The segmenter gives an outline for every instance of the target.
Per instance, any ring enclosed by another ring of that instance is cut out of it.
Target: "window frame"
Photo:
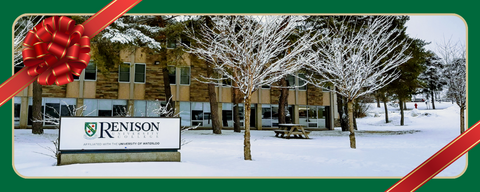
[[[141,84],[145,84],[146,82],[146,63],[135,63],[134,70],[134,83]],[[144,65],[143,78],[143,82],[138,82],[136,81],[137,69],[137,65]]]
[[[301,91],[307,91],[307,87],[308,83],[304,80],[302,80],[298,77],[296,77],[298,80],[298,90]],[[305,74],[303,73],[299,73],[298,76],[299,76],[303,75],[305,78]],[[304,84],[300,82],[303,81],[304,81],[305,85],[303,86],[300,85]]]
[[[188,87],[191,83],[191,67],[189,66],[187,67],[177,67],[180,68],[180,75],[179,79],[180,77],[179,81],[180,79],[179,85],[188,85]],[[186,84],[182,83],[182,76],[183,78],[182,73],[182,69],[188,69],[188,84]]]
[[[173,84],[170,80],[170,85],[174,85],[178,84],[176,82],[177,79],[175,78],[177,77],[176,73],[177,69],[176,66],[172,65],[167,65],[167,68],[169,79],[171,78],[170,69],[171,68],[172,68],[174,69],[173,78],[175,81]]]
[[[83,70],[84,81],[97,81],[98,77],[97,78],[98,72],[98,66],[92,61],[90,61],[87,66],[85,69],[86,70]],[[87,69],[88,65],[91,65],[89,64],[95,65],[95,79],[93,80],[91,79],[87,79],[86,77]],[[74,81],[76,80],[80,80],[80,76],[82,75],[81,73],[79,77],[78,75],[78,79],[74,79]]]
[[[130,70],[131,66],[131,63],[125,62],[121,64],[119,64],[118,75],[118,82],[121,83],[130,83],[130,78],[131,68]],[[122,73],[121,70],[122,65],[128,65],[128,81],[121,81],[121,78],[120,77]]]

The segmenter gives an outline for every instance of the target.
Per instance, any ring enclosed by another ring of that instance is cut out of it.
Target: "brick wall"
[[[97,73],[96,94],[95,98],[102,99],[118,99],[118,89],[119,85],[118,80],[118,64],[107,71],[103,72],[99,69]],[[133,69],[131,69],[131,72],[133,72]]]
[[[151,63],[147,63],[146,66],[146,73],[145,94],[145,100],[165,100],[165,91],[163,75],[162,69],[162,65],[154,65],[153,62]]]
[[[323,100],[323,94],[322,89],[320,89],[310,84],[307,84],[307,104],[310,105],[324,105]]]
[[[202,83],[198,81],[195,80],[195,78],[199,78],[202,76],[206,76],[207,74],[207,67],[206,63],[202,60],[199,59],[195,56],[191,56],[191,74],[190,95],[190,101],[204,102],[208,102],[209,101],[208,90],[208,84]]]
[[[48,86],[42,86],[42,97],[55,97],[57,98],[62,97],[66,97],[66,89],[67,85],[58,86],[56,85],[50,85]]]

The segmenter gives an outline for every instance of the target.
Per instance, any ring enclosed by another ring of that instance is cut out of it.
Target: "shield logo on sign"
[[[95,122],[86,122],[85,125],[85,129],[84,127],[85,132],[88,137],[91,137],[96,133],[97,129],[97,123]]]

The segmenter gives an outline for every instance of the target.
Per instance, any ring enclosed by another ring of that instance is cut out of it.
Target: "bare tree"
[[[211,27],[203,25],[198,34],[202,37],[196,37],[194,31],[188,29],[187,33],[196,43],[187,51],[210,63],[219,73],[224,74],[224,78],[201,77],[200,82],[218,84],[218,82],[226,78],[232,80],[232,85],[240,91],[244,97],[245,116],[244,155],[244,160],[251,160],[250,139],[250,124],[251,102],[252,94],[263,85],[270,85],[284,77],[288,74],[292,74],[302,67],[303,63],[299,62],[300,59],[307,57],[306,50],[310,49],[314,42],[316,35],[312,35],[308,33],[300,37],[293,43],[287,38],[295,34],[297,22],[300,21],[300,17],[280,16],[266,16],[262,17],[250,16],[228,16],[224,17],[216,17],[212,18],[215,24]],[[284,57],[280,57],[283,53]]]
[[[344,22],[338,25],[330,25],[326,30],[326,37],[318,45],[315,61],[307,63],[306,67],[321,78],[312,75],[307,77],[309,82],[318,87],[325,87],[325,84],[329,83],[335,86],[334,91],[347,99],[348,116],[350,136],[350,148],[356,148],[353,117],[353,104],[355,99],[361,96],[372,93],[388,84],[400,76],[396,67],[411,58],[403,53],[408,47],[408,42],[402,41],[397,44],[395,40],[400,36],[400,30],[396,29],[390,30],[392,25],[393,17],[382,16],[371,20],[357,31],[350,30]]]
[[[23,66],[23,62],[22,51],[24,46],[23,43],[26,36],[29,31],[35,26],[43,20],[44,16],[24,16],[18,20],[15,24],[14,31],[14,67],[18,66],[21,67]],[[38,119],[42,118],[42,86],[36,82],[33,82],[33,93],[32,114],[33,118]],[[32,133],[37,134],[43,134],[43,128],[41,123],[37,122],[33,122],[32,127]]]
[[[465,121],[466,99],[466,51],[465,46],[459,43],[454,43],[453,44],[451,40],[445,41],[441,44],[437,44],[439,54],[442,56],[442,61],[446,68],[445,75],[447,79],[448,86],[448,90],[447,94],[450,98],[455,100],[456,104],[460,107],[460,131],[462,134],[465,130]]]

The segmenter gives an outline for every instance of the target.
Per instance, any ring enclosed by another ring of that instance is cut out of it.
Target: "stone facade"
[[[323,94],[322,89],[320,89],[310,84],[307,84],[307,105],[324,105],[323,100]],[[328,106],[328,103],[327,104]]]
[[[147,64],[146,67],[146,73],[145,94],[145,100],[165,100],[165,91],[163,75],[162,69],[162,65]]]
[[[49,97],[62,98],[66,97],[67,85],[58,86],[56,85],[50,85],[48,86],[42,86],[42,97]]]
[[[115,66],[108,70],[104,72],[101,71],[103,70],[98,69],[97,76],[96,90],[96,94],[95,98],[102,99],[118,99],[118,91],[119,87],[118,78],[119,67],[120,66],[116,65]],[[131,71],[133,71],[132,68]]]
[[[203,83],[196,80],[195,79],[195,78],[199,78],[202,76],[207,76],[207,67],[206,63],[202,60],[199,59],[195,56],[191,56],[191,72],[190,93],[190,101],[203,102],[209,102],[208,88],[208,84]]]
[[[271,87],[270,90],[270,103],[273,104],[279,104],[279,101],[281,93],[281,89],[276,87]],[[277,82],[278,83],[274,83],[273,86],[278,86],[281,84]]]

